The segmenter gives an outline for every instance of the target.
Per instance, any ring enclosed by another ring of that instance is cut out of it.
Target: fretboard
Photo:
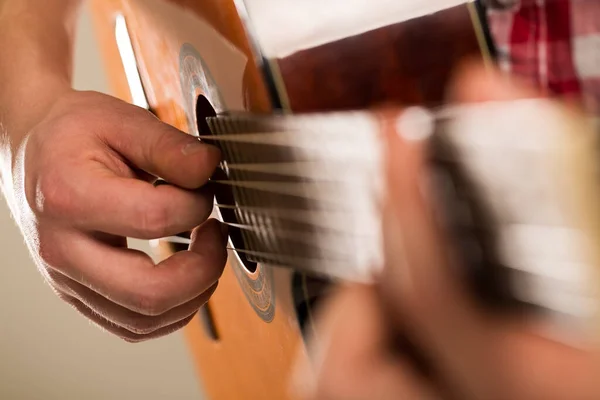
[[[475,106],[458,106],[432,112],[398,113],[398,125],[419,135],[426,134],[431,145],[431,175],[437,178],[435,188],[444,211],[446,228],[464,260],[465,274],[474,278],[483,296],[506,293],[514,299],[553,311],[558,315],[581,318],[586,321],[596,312],[596,274],[600,268],[598,249],[599,218],[596,205],[599,200],[594,152],[596,135],[585,123],[558,110],[553,104],[538,99],[509,103],[488,103]],[[220,171],[211,182],[217,189],[217,206],[224,220],[231,228],[232,246],[244,262],[292,268],[306,272],[345,280],[370,281],[383,266],[380,204],[384,190],[381,125],[377,114],[369,112],[336,113],[283,116],[230,115],[208,119],[212,133],[201,136],[202,140],[219,145],[224,156]]]

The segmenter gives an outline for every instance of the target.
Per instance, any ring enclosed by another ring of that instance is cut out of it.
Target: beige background
[[[19,232],[11,219],[3,199],[0,205],[0,252],[2,256],[0,266],[0,400],[109,400],[200,399],[201,395],[194,369],[181,333],[153,342],[131,345],[102,332],[56,298],[43,281],[30,259]],[[75,86],[79,89],[107,91],[107,83],[95,42],[89,17],[86,9],[80,24],[77,48]],[[146,248],[145,243],[136,243],[136,247]]]

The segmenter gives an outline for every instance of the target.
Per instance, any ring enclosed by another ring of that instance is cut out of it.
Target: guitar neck
[[[434,107],[443,104],[446,88],[453,70],[466,59],[479,60],[490,65],[494,63],[497,55],[487,22],[486,11],[482,0],[437,0],[433,1],[411,0],[405,1],[379,0],[376,7],[368,0],[315,2],[311,1],[301,2],[290,0],[268,0],[264,2],[247,2],[249,18],[246,22],[248,34],[255,46],[255,58],[259,60],[263,79],[269,91],[270,100],[275,110],[292,113],[359,110],[368,109],[377,104],[398,104]],[[312,16],[305,20],[296,18],[297,15]],[[339,7],[343,7],[345,12],[339,13]]]
[[[595,165],[595,133],[584,122],[544,100],[524,100],[512,103],[488,103],[475,106],[460,106],[432,111],[414,109],[384,117],[378,112],[349,112],[287,116],[228,115],[209,118],[210,133],[201,134],[201,139],[222,148],[224,160],[211,183],[215,186],[218,215],[231,227],[230,249],[250,271],[258,263],[288,268],[335,279],[370,282],[384,265],[380,227],[382,215],[380,205],[384,190],[383,183],[382,126],[390,124],[383,118],[396,118],[391,125],[415,130],[414,134],[428,136],[432,156],[430,173],[437,177],[435,191],[446,215],[449,238],[460,251],[467,271],[471,271],[477,287],[484,297],[507,296],[513,299],[567,315],[580,317],[589,311],[582,303],[554,301],[558,298],[584,298],[590,295],[589,277],[597,272],[600,262],[597,246],[589,240],[597,237],[600,218],[593,203],[599,198]]]

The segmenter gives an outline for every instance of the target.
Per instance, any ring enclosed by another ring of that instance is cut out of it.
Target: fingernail
[[[201,151],[206,151],[206,145],[198,140],[195,141],[186,145],[182,148],[182,153],[185,155],[189,155],[197,153]]]

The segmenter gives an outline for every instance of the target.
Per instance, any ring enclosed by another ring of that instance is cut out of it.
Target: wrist
[[[5,152],[7,143],[14,149],[30,129],[40,122],[56,100],[71,89],[74,35],[78,13],[82,0],[0,0],[0,48],[4,49],[0,66],[0,124],[2,128],[2,145]]]
[[[70,82],[59,75],[37,71],[27,77],[17,78],[5,87],[6,90],[0,91],[0,109],[2,113],[0,121],[4,129],[3,133],[11,141],[11,147],[19,143],[26,134],[46,116],[57,100],[72,90]]]

